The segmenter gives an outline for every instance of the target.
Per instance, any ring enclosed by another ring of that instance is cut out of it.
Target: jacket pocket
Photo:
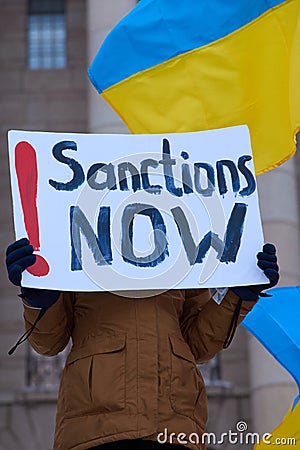
[[[124,332],[117,335],[102,336],[98,336],[87,346],[71,351],[66,363],[66,367],[64,379],[64,395],[66,412],[68,417],[78,416],[82,414],[101,413],[107,413],[120,410],[125,408],[125,364],[126,336]]]
[[[206,400],[204,383],[201,375],[200,375],[196,366],[194,358],[187,343],[175,336],[169,336],[171,351],[171,379],[170,400],[172,408],[176,412],[194,419],[201,424],[206,417]],[[200,412],[200,417],[195,417],[195,411],[197,416]]]

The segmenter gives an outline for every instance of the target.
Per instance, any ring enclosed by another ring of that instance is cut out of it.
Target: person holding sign
[[[207,415],[207,402],[204,383],[195,363],[205,363],[230,343],[237,325],[251,309],[263,291],[277,284],[279,277],[275,246],[265,243],[262,252],[257,254],[258,264],[269,280],[268,284],[225,289],[222,301],[218,303],[209,289],[170,290],[147,298],[134,298],[124,297],[108,292],[63,292],[22,287],[20,296],[23,300],[26,331],[23,340],[27,337],[34,349],[42,355],[53,356],[62,351],[71,339],[73,344],[63,372],[59,394],[54,450],[121,449],[155,449],[165,442],[165,448],[185,447],[204,450],[205,446],[200,439],[205,431]],[[15,285],[21,286],[22,272],[35,262],[36,257],[27,238],[23,238],[8,246],[6,260],[9,280]]]

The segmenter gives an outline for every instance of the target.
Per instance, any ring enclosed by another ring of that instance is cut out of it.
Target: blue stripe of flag
[[[117,24],[106,39],[89,69],[89,76],[99,93],[113,85],[134,74],[157,65],[178,55],[213,42],[237,30],[260,16],[271,8],[287,2],[288,0],[194,0],[141,0],[134,9]]]

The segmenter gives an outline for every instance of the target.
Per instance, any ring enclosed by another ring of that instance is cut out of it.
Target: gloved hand
[[[276,249],[273,244],[268,243],[263,246],[263,250],[257,254],[257,263],[258,267],[264,271],[264,273],[270,281],[269,283],[258,285],[236,287],[232,287],[231,290],[243,300],[254,301],[260,296],[271,296],[268,294],[262,292],[265,290],[274,287],[278,283],[279,277],[279,268],[277,264]]]
[[[6,253],[6,265],[9,279],[15,286],[21,286],[22,272],[28,267],[34,264],[36,260],[36,256],[33,253],[34,249],[30,244],[28,238],[23,238],[8,246]],[[48,308],[56,302],[60,295],[60,291],[53,290],[37,289],[21,287],[21,293],[19,296],[27,301],[30,306],[41,308]]]

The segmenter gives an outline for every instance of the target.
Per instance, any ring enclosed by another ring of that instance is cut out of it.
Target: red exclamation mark
[[[38,175],[35,149],[27,142],[23,141],[18,143],[15,148],[15,164],[21,201],[23,211],[25,226],[30,243],[33,247],[35,252],[40,250],[39,229],[37,206],[36,202],[37,198],[37,187]],[[27,268],[27,271],[34,276],[44,276],[48,274],[50,269],[46,260],[41,255],[36,255],[36,262],[31,266]]]

